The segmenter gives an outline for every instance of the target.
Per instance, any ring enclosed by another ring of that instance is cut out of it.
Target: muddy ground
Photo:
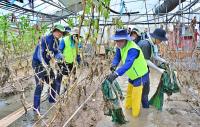
[[[173,95],[169,98],[165,96],[163,111],[157,111],[153,106],[148,109],[141,109],[140,117],[136,118],[131,117],[131,110],[125,111],[126,117],[128,118],[129,122],[121,127],[200,127],[200,116],[197,114],[200,112],[198,102],[195,97],[191,96],[188,90],[182,87],[181,93],[177,93]],[[92,92],[96,86],[100,84],[100,79],[96,78],[102,75],[100,72],[99,76],[94,77],[94,82],[90,83],[86,82],[82,84],[90,84],[87,90],[87,95],[84,95],[83,91],[79,104],[77,101],[78,89],[76,89],[68,101],[65,97],[64,101],[54,107],[45,115],[44,115],[54,104],[49,104],[47,100],[41,104],[41,112],[44,116],[41,121],[35,124],[34,117],[32,109],[28,111],[26,115],[24,115],[12,124],[9,126],[14,127],[25,127],[34,125],[39,127],[41,126],[45,126],[45,122],[46,123],[51,126],[62,126],[73,113],[84,101]],[[72,127],[112,127],[119,126],[112,123],[110,118],[103,115],[103,100],[101,92],[99,88],[96,93],[82,109],[75,115],[73,119],[67,126]],[[4,117],[10,113],[21,107],[20,94],[16,94],[18,95],[7,97],[1,98],[0,103],[1,112],[0,118]],[[157,88],[160,77],[161,76],[151,69],[151,89],[149,97],[151,97],[155,92]],[[32,98],[34,87],[34,79],[32,78],[25,83],[30,85],[30,90],[27,91],[25,95],[28,102],[32,102]],[[123,76],[118,78],[120,84],[124,94],[126,97],[127,77]],[[88,74],[87,71],[89,71],[88,68],[82,77]],[[109,69],[106,67],[106,71]],[[66,102],[71,102],[67,104]]]

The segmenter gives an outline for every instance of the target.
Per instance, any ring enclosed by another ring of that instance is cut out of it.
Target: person
[[[161,62],[162,63],[168,64],[168,63],[165,59],[161,58],[158,54],[158,50],[156,45],[160,44],[163,41],[167,41],[166,34],[166,32],[162,29],[159,28],[155,29],[153,33],[150,34],[151,38],[152,38],[152,42],[146,39],[147,40],[142,40],[138,42],[138,46],[140,47],[143,52],[145,58],[147,62],[148,68],[150,67],[150,68],[154,69],[161,74],[164,73],[165,70],[161,68],[160,68],[155,64],[151,61],[154,60],[156,60]],[[149,108],[149,101],[148,96],[150,89],[150,80],[148,76],[148,78],[149,80],[144,84],[142,98],[142,102],[143,108]],[[150,73],[150,70],[149,71]]]
[[[65,62],[64,57],[62,62],[61,60],[58,64],[59,68],[60,68],[57,72],[56,82],[57,86],[57,91],[59,95],[60,93],[60,91],[62,79],[63,75],[68,75],[68,67],[65,63],[64,60]],[[67,26],[65,26],[65,32],[63,34],[63,38],[60,39],[59,50],[62,54],[63,52],[62,48],[60,48],[63,44],[64,46],[63,42],[64,40],[63,39],[70,36],[71,28]]]
[[[130,31],[130,35],[132,39],[136,44],[142,39],[140,31],[136,28],[133,28],[131,32]]]
[[[115,41],[117,45],[116,52],[110,69],[112,73],[108,75],[107,80],[112,83],[118,76],[122,76],[124,73],[128,76],[129,80],[128,79],[129,82],[127,90],[127,95],[125,99],[125,108],[128,109],[132,108],[132,115],[135,117],[139,116],[140,110],[141,99],[143,86],[142,84],[148,80],[147,78],[148,72],[147,64],[145,60],[142,52],[135,42],[133,42],[131,38],[125,29],[120,29],[115,32],[115,35],[114,35],[110,38]],[[121,60],[122,62],[122,66],[116,70],[116,69],[119,64]]]
[[[71,32],[72,33],[67,35],[69,36],[65,36],[61,41],[60,46],[59,44],[59,49],[62,53],[64,58],[64,63],[63,63],[59,65],[62,71],[62,74],[59,74],[58,77],[57,83],[60,85],[61,84],[63,75],[70,75],[68,74],[72,71],[74,64],[75,61],[77,56],[75,43],[79,42],[78,41],[77,37],[78,35],[78,30],[79,32],[78,28],[74,28]],[[73,70],[73,71],[75,75],[75,70]],[[65,90],[67,89],[65,88],[64,88]]]
[[[128,34],[132,33],[131,32],[131,28],[129,26],[128,30]]]
[[[80,36],[78,46],[78,53],[80,54],[77,54],[77,59],[76,60],[79,66],[81,63],[81,57],[80,53],[82,52],[84,39],[83,36]]]
[[[196,24],[197,24],[196,15],[191,21],[191,26],[192,32],[194,32]]]
[[[142,41],[139,41],[141,42],[137,44],[141,47],[141,48],[143,51],[143,53],[149,55],[145,58],[148,59],[147,62],[148,66],[156,70],[162,74],[165,70],[160,68],[155,64],[151,61],[155,60],[153,61],[159,61],[157,62],[168,64],[168,62],[166,60],[159,56],[159,53],[158,46],[161,42],[166,41],[168,40],[166,36],[166,31],[160,28],[156,28],[158,29],[155,29],[153,33],[150,33],[150,39]]]
[[[145,28],[144,31],[141,36],[142,38],[142,40],[148,39],[148,34],[147,36],[148,30],[149,29]]]
[[[144,82],[143,86],[142,97],[142,104],[143,108],[149,108],[149,102],[148,97],[150,89],[150,80],[149,75],[147,75],[147,79],[149,79],[145,82]],[[136,28],[133,28],[130,35],[133,40],[136,44],[140,43],[142,40],[143,42],[140,31]],[[147,55],[146,52],[144,49],[141,45],[137,45],[141,48],[145,58],[146,60],[150,59],[148,57],[148,53]],[[149,69],[148,67],[148,70],[150,73]]]
[[[33,103],[34,111],[36,111],[38,113],[40,110],[40,103],[41,95],[45,81],[48,85],[52,79],[54,81],[51,83],[51,87],[49,97],[49,102],[51,103],[55,103],[55,98],[56,92],[55,94],[56,89],[55,76],[52,69],[50,69],[50,60],[54,59],[55,58],[57,60],[62,59],[62,55],[59,51],[58,49],[59,39],[60,38],[62,37],[64,31],[64,27],[62,25],[58,24],[54,26],[54,27],[50,34],[43,37],[42,37],[40,41],[37,45],[34,52],[32,60],[32,68],[34,69],[35,75],[36,86],[34,94],[34,99]]]

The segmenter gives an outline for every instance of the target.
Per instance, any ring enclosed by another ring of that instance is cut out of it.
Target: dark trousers
[[[54,99],[56,94],[55,92],[57,91],[56,88],[55,76],[53,70],[50,70],[50,74],[48,74],[48,73],[41,63],[37,62],[39,61],[32,61],[32,66],[36,75],[35,74],[36,89],[35,87],[34,98],[34,108],[40,110],[40,103],[41,95],[45,81],[48,85],[50,80],[54,80],[53,81],[50,85],[51,85],[52,89],[50,89],[50,91],[49,98],[48,98],[50,103],[54,103],[55,101]]]
[[[73,66],[73,63],[67,63],[63,64],[65,63],[60,64],[62,63],[58,64],[60,68],[60,70],[59,70],[56,78],[56,82],[57,86],[56,84],[57,88],[56,88],[59,95],[60,93],[61,84],[63,76],[64,75],[69,75],[72,70]]]
[[[150,89],[150,79],[148,79],[148,81],[143,84],[143,88],[142,97],[142,104],[143,108],[149,108],[149,102],[148,97]],[[149,78],[149,77],[148,76],[148,78]]]

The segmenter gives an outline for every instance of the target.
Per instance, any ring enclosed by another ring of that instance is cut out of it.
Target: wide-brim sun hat
[[[142,36],[141,35],[140,31],[136,28],[133,28],[131,32],[131,35],[134,31],[138,36]]]
[[[116,30],[115,34],[113,36],[112,35],[110,39],[115,41],[120,40],[128,40],[129,41],[130,40],[131,42],[132,39],[128,33],[126,29],[118,29],[120,30]]]
[[[72,36],[73,35],[79,34],[79,28],[73,28],[71,32]]]
[[[65,30],[64,26],[60,24],[56,24],[53,28],[52,32],[53,31],[56,29],[60,31],[61,32],[65,32]]]
[[[158,29],[155,29],[153,33],[150,33],[151,37],[156,38],[154,39],[158,39],[162,41],[167,41],[168,40],[166,36],[166,31],[160,28],[156,28]]]

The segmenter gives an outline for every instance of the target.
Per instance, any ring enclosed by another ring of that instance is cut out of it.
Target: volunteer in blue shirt
[[[34,52],[32,62],[32,68],[34,69],[35,75],[36,86],[34,94],[34,111],[40,111],[40,101],[41,95],[45,81],[48,85],[50,82],[50,80],[54,80],[53,81],[51,85],[52,89],[50,89],[49,100],[50,103],[54,103],[55,101],[56,89],[55,76],[52,70],[51,68],[50,70],[50,60],[53,58],[57,59],[55,60],[60,60],[62,59],[62,55],[59,51],[58,48],[59,42],[59,38],[61,38],[63,36],[64,28],[63,26],[58,24],[59,25],[55,25],[52,31],[49,35],[42,37],[40,41],[37,45]]]
[[[125,99],[125,108],[128,109],[132,108],[132,115],[135,117],[139,116],[140,111],[140,107],[142,94],[143,84],[148,81],[148,75],[149,75],[148,71],[147,64],[143,55],[142,51],[136,43],[132,41],[132,40],[127,32],[127,30],[121,29],[116,31],[115,35],[114,35],[110,38],[115,41],[117,45],[116,52],[116,53],[112,62],[111,69],[112,73],[110,75],[109,74],[107,79],[112,83],[118,76],[122,76],[125,72],[129,79],[129,82],[127,90],[127,95]],[[117,69],[116,69],[120,62],[121,61],[122,61],[122,65]]]

